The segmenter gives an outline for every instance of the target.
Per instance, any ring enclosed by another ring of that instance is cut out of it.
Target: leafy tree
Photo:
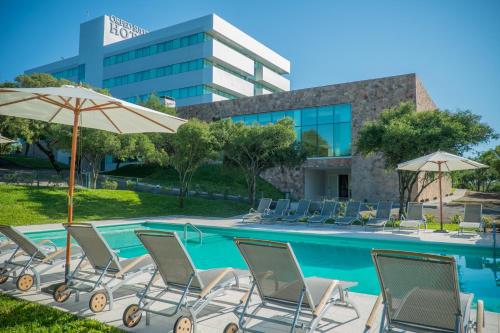
[[[168,163],[177,171],[179,179],[179,206],[183,208],[186,195],[188,193],[190,182],[195,171],[203,164],[209,160],[217,157],[215,138],[211,131],[208,124],[196,119],[192,119],[178,128],[177,133],[168,135],[168,141],[166,144],[168,151]]]
[[[395,170],[398,163],[413,159],[434,152],[439,149],[460,155],[469,150],[476,144],[488,141],[496,136],[494,130],[486,124],[480,122],[480,116],[473,114],[469,111],[463,111],[455,112],[435,110],[416,112],[414,103],[402,103],[399,107],[384,110],[376,121],[366,122],[359,131],[356,146],[357,153],[365,156],[372,154],[382,154],[385,160],[386,169]],[[408,201],[415,200],[422,190],[434,180],[434,174],[427,173],[420,190],[415,198],[411,197],[415,185],[420,176],[421,172],[398,171],[399,187],[400,215]]]
[[[79,137],[79,144],[80,158],[87,162],[91,172],[92,179],[92,187],[96,188],[98,178],[102,162],[106,156],[115,154],[120,148],[120,142],[118,135],[110,132],[92,129],[84,129]]]
[[[476,191],[489,192],[493,190],[497,190],[497,188],[500,184],[500,145],[492,149],[480,153],[475,160],[490,167],[486,169],[470,170],[462,171],[454,173],[453,180],[455,186],[465,188]]]
[[[284,161],[283,156],[290,156],[295,150],[290,148],[293,144],[295,140],[295,133],[292,120],[285,118],[274,124],[264,126],[256,125],[247,126],[242,123],[233,123],[228,120],[218,126],[216,135],[219,139],[224,140],[224,157],[231,162],[238,166],[244,172],[247,183],[249,203],[253,206],[255,204],[256,184],[257,179],[264,170],[273,167],[278,166]]]
[[[117,161],[116,165],[116,169],[119,168],[121,163],[128,160],[139,161],[147,161],[154,160],[154,156],[156,152],[155,146],[150,138],[147,134],[128,134],[124,135],[118,135],[119,145],[117,150],[113,152],[113,155]]]
[[[176,112],[175,108],[171,108],[164,105],[156,93],[153,93],[149,95],[149,97],[145,100],[139,104],[143,106],[154,110],[176,116]]]

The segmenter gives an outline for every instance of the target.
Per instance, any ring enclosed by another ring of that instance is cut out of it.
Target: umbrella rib
[[[1,107],[14,104],[23,102],[36,99],[40,99],[39,96],[33,96],[35,97],[30,97],[18,100],[5,103],[1,104],[0,103],[0,107]],[[44,96],[46,96],[45,94]]]
[[[103,110],[99,109],[99,110],[107,119],[115,128],[118,132],[118,133],[122,134],[122,132],[118,127],[111,119]]]
[[[41,94],[39,99],[47,103],[55,105],[59,107],[61,107],[69,110],[74,111],[74,108],[71,106],[66,104],[62,104],[59,102],[49,98],[46,96],[41,96]]]
[[[53,115],[48,121],[48,123],[51,123],[53,120],[60,112],[63,108],[61,106]]]
[[[109,105],[115,105],[115,103],[114,102],[110,102],[104,103],[99,105],[93,101],[91,102],[95,105],[84,108],[83,108],[79,111],[93,111],[98,110]],[[117,107],[112,107],[115,108]]]
[[[174,133],[175,131],[170,128],[169,127],[162,124],[138,112],[123,105],[121,105],[122,108],[139,116],[153,123]]]

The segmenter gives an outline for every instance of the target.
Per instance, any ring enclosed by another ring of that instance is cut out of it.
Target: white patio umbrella
[[[121,134],[155,132],[174,133],[185,120],[102,94],[81,86],[71,86],[67,85],[60,87],[38,88],[0,88],[0,115],[18,117],[73,126],[71,151],[70,172],[68,186],[68,224],[73,222],[73,201],[78,130],[78,126],[108,131]],[[70,245],[70,237],[68,232],[67,237],[66,264],[66,273],[69,273]]]
[[[5,137],[0,134],[0,144],[14,143],[15,141]]]
[[[431,172],[438,172],[439,189],[440,219],[440,231],[444,233],[443,224],[443,219],[442,186],[442,173],[447,172],[472,169],[487,168],[488,166],[466,158],[448,153],[447,152],[437,151],[437,152],[427,155],[402,163],[398,164],[397,169],[402,170],[418,172],[420,171]]]

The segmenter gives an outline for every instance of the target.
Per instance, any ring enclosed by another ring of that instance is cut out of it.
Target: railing
[[[188,239],[188,230],[187,232],[188,227],[190,227],[195,231],[197,232],[199,237],[198,240],[201,245],[203,241],[203,234],[201,230],[197,227],[191,223],[186,223],[184,226],[184,240],[187,241]]]

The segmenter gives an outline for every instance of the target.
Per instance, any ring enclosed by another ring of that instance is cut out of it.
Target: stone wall
[[[181,107],[177,111],[180,116],[186,118],[197,118],[208,121],[221,119],[241,114],[249,114],[346,103],[351,104],[352,112],[352,135],[353,153],[351,158],[340,158],[308,159],[299,169],[283,172],[277,169],[265,171],[263,177],[282,190],[290,193],[297,198],[302,197],[304,192],[304,169],[309,168],[344,168],[350,165],[351,173],[351,193],[353,199],[370,201],[381,200],[395,200],[398,196],[397,175],[393,172],[387,172],[384,168],[384,160],[379,156],[363,157],[355,153],[355,145],[357,134],[364,122],[376,119],[384,109],[396,106],[403,102],[410,101],[416,103],[418,110],[436,107],[415,74],[407,74],[396,76],[331,85],[225,101]]]

